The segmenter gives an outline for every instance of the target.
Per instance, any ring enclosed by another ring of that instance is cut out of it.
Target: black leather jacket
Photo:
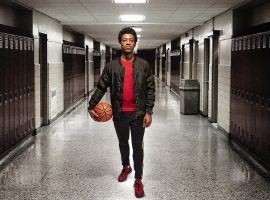
[[[95,106],[101,99],[107,90],[107,87],[110,87],[110,92],[111,102],[113,110],[113,114],[114,120],[120,116],[122,104],[122,91],[123,87],[124,67],[122,66],[120,58],[118,58],[108,63],[105,67],[103,71],[96,89],[90,100],[88,109],[93,109]],[[149,66],[148,62],[141,58],[135,56],[133,63],[134,71],[133,69],[134,85],[134,93],[136,108],[136,116],[145,115],[146,112],[152,115],[153,111],[154,104],[155,98],[155,84],[154,77]]]

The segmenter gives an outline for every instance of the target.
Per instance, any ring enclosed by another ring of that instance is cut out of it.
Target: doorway
[[[48,113],[48,77],[47,58],[47,34],[41,33],[39,33],[39,53],[40,73],[40,112],[41,126],[43,126],[49,124]]]
[[[209,51],[210,43],[209,38],[205,38],[204,41],[204,55],[203,72],[203,86],[202,84],[203,92],[203,102],[202,115],[206,117],[207,115],[208,117],[208,101],[209,83]]]

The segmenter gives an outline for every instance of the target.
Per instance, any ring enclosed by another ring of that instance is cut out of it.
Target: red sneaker
[[[127,180],[128,174],[130,174],[132,172],[132,168],[129,166],[125,166],[122,170],[118,178],[119,183],[120,182],[124,182],[123,181]]]
[[[141,179],[136,179],[134,183],[135,196],[138,198],[140,198],[144,196],[143,184],[142,183]]]

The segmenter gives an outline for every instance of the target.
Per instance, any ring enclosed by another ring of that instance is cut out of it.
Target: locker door
[[[4,34],[4,58],[5,62],[4,71],[4,130],[5,144],[5,148],[6,150],[9,146],[9,113],[10,115],[9,106],[9,93],[8,89],[9,85],[9,75],[10,73],[9,68],[10,70],[9,61],[9,39],[7,34]]]
[[[20,77],[19,70],[19,39],[16,35],[16,37],[14,37],[14,54],[15,52],[14,59],[15,63],[14,70],[14,104],[15,102],[14,110],[15,116],[14,114],[15,127],[15,131],[14,136],[15,134],[15,140],[18,141],[20,140],[19,134],[20,135],[19,129],[20,125],[19,116],[19,75]]]
[[[21,139],[23,137],[24,133],[24,94],[23,77],[23,50],[24,48],[23,37],[19,37],[19,65],[18,69],[19,77],[18,75],[19,93],[19,121],[20,125],[19,132],[19,138]]]
[[[31,102],[31,98],[30,93],[31,93],[30,89],[31,81],[31,64],[30,43],[30,38],[27,38],[26,40],[27,45],[26,52],[27,57],[26,62],[26,76],[27,94],[27,134],[30,133],[31,129],[31,111],[32,107]]]
[[[10,130],[9,134],[10,140],[10,146],[14,145],[16,143],[15,132],[15,109],[14,92],[15,88],[14,81],[14,66],[15,68],[14,61],[15,59],[14,54],[15,56],[14,49],[14,37],[13,35],[9,35],[9,48],[10,46],[9,55],[9,61],[10,65],[9,66],[10,70],[9,75],[9,103],[10,117],[9,124]]]
[[[1,62],[0,67],[0,155],[5,149],[5,143],[4,126],[4,104],[3,100],[4,90],[4,80],[3,82],[4,76],[4,68],[5,64],[3,40],[3,35],[4,34],[0,33],[0,58]]]
[[[32,132],[35,128],[35,103],[34,96],[35,98],[34,91],[34,73],[35,75],[34,66],[34,41],[35,40],[31,39],[30,48],[31,46],[30,51],[30,57],[31,55],[30,62],[31,71],[30,75],[31,73],[30,81],[31,85],[30,83],[31,101],[31,130]]]
[[[23,68],[22,66],[23,71],[22,76],[23,74],[23,112],[24,112],[23,116],[24,128],[24,132],[23,137],[27,135],[28,128],[27,123],[27,91],[27,42],[26,38],[23,38],[24,47],[23,52]]]

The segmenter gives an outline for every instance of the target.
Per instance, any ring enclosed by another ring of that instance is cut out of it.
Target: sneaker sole
[[[145,196],[144,192],[142,195],[137,195],[135,194],[136,199],[137,198],[141,198]]]

